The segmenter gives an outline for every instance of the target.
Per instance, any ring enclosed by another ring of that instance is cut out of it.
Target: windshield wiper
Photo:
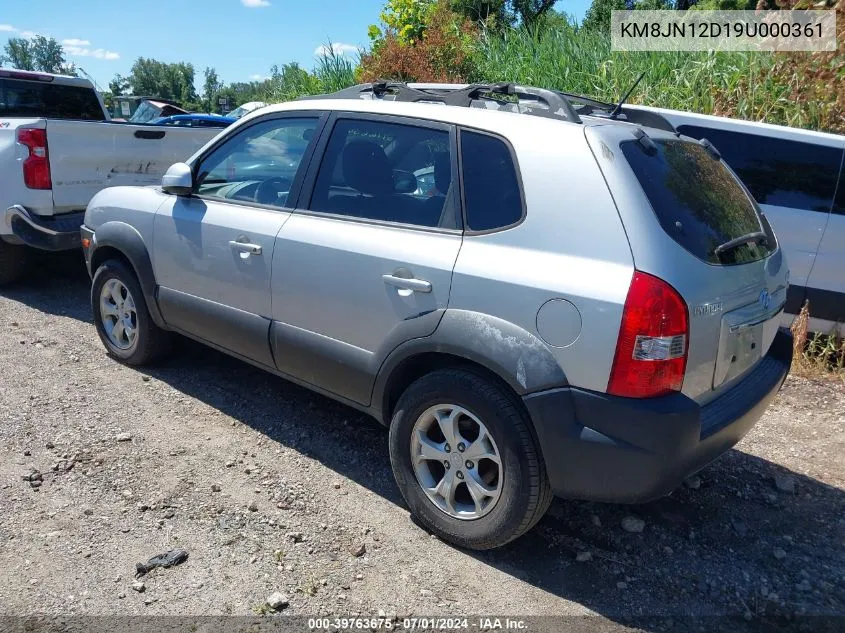
[[[768,244],[768,237],[765,233],[757,231],[747,234],[731,240],[723,244],[718,246],[714,249],[714,253],[716,256],[720,256],[725,253],[732,251],[744,245],[751,243],[759,244],[764,246]]]

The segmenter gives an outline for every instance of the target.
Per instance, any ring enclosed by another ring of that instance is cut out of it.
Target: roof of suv
[[[662,117],[645,112],[643,123],[628,118],[629,111],[625,109],[621,118],[613,118],[608,114],[615,106],[583,97],[541,89],[504,84],[471,85],[465,84],[385,84],[360,84],[336,93],[303,98],[295,101],[271,105],[244,118],[249,119],[275,112],[306,110],[351,111],[365,113],[389,114],[456,124],[502,132],[534,129],[554,123],[557,129],[583,130],[584,126],[618,125],[650,128],[674,132],[674,128]],[[500,100],[488,97],[466,98],[467,92],[473,88],[506,95],[512,100]],[[389,89],[399,87],[399,97],[390,94],[383,96],[385,86]],[[585,103],[589,106],[579,111],[572,105],[576,102]],[[406,89],[410,97],[400,98]],[[521,100],[527,94],[528,101]],[[513,116],[516,112],[525,116]]]

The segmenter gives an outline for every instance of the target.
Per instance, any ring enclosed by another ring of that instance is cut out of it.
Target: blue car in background
[[[149,121],[149,125],[157,125],[198,128],[225,128],[238,120],[235,118],[219,115],[207,114],[180,114],[166,117],[160,117]]]

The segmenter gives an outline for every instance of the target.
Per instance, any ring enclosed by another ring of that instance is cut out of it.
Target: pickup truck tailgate
[[[128,185],[157,185],[167,168],[174,163],[186,160],[222,130],[216,129],[188,128],[126,124],[47,120],[47,134],[53,189],[53,204],[56,212],[84,209],[91,198],[104,187]]]

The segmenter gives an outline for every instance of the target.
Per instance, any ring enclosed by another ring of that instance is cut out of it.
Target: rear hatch
[[[615,199],[633,254],[636,269],[668,282],[686,302],[689,315],[689,346],[682,392],[703,405],[739,381],[758,364],[768,350],[776,334],[786,298],[788,268],[771,227],[752,197],[712,147],[672,133],[620,124],[588,126],[585,133]]]

